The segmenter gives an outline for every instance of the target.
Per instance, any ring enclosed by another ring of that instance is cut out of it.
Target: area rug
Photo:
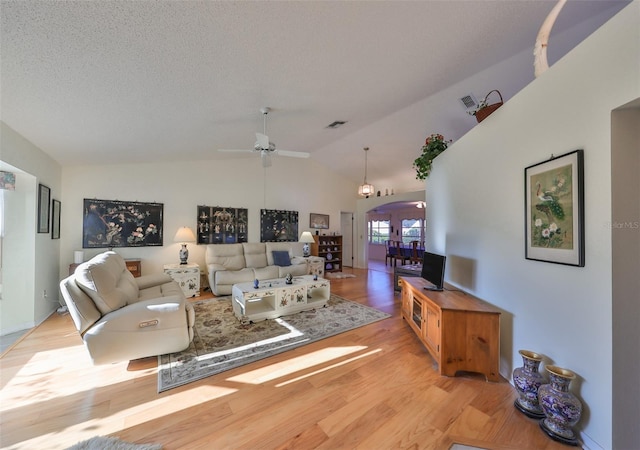
[[[181,352],[158,356],[158,393],[213,375],[341,333],[390,317],[390,315],[373,308],[353,302],[332,294],[326,306],[273,319],[243,325],[234,315],[231,303],[231,297],[214,298],[193,303],[196,318],[193,341],[187,349]]]
[[[339,272],[327,272],[329,273],[325,273],[324,277],[330,279],[355,278],[357,276],[354,274]]]
[[[114,437],[97,436],[90,439],[78,443],[67,449],[68,450],[161,450],[163,445],[155,444],[137,444],[126,442]]]

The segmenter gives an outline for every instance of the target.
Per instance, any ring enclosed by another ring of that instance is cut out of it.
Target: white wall
[[[60,241],[51,239],[51,233],[37,233],[36,225],[37,193],[37,184],[41,183],[51,188],[51,198],[61,200],[61,168],[55,161],[4,123],[0,121],[0,161],[23,172],[18,174],[16,182],[16,191],[8,192],[5,197],[7,209],[3,262],[3,298],[0,304],[0,326],[2,334],[32,327],[41,322],[58,307],[59,253]],[[42,295],[46,289],[47,299]]]
[[[612,331],[611,136],[610,114],[612,110],[640,96],[640,46],[639,31],[640,3],[636,1],[625,9],[474,129],[439,156],[436,167],[427,181],[428,241],[436,246],[434,250],[448,254],[447,280],[501,308],[501,374],[509,379],[513,369],[522,365],[517,350],[529,349],[546,355],[545,364],[553,363],[572,370],[578,375],[571,388],[584,403],[583,416],[578,426],[588,447],[612,448]],[[579,148],[585,151],[585,204],[586,266],[582,268],[528,260],[524,259],[524,167]],[[637,342],[626,341],[619,350],[637,356]]]
[[[335,176],[323,166],[310,159],[274,157],[272,166],[265,170],[261,167],[260,158],[254,157],[246,158],[175,163],[152,163],[132,165],[65,167],[63,171],[63,191],[61,263],[60,276],[65,276],[75,250],[82,250],[83,198],[164,203],[163,247],[114,248],[125,258],[142,258],[142,275],[162,271],[163,264],[179,262],[178,255],[180,245],[172,241],[178,227],[189,226],[195,231],[198,205],[248,208],[248,241],[260,242],[260,208],[299,211],[299,234],[309,229],[309,216],[311,212],[330,215],[331,232],[340,232],[340,212],[354,210],[356,200],[357,184]],[[189,244],[189,262],[200,264],[204,271],[204,245]],[[84,249],[85,260],[105,249]],[[343,194],[352,191],[352,196]]]
[[[613,447],[621,449],[636,447],[640,441],[640,431],[637,426],[640,401],[640,385],[637,378],[640,373],[640,358],[629,356],[625,342],[640,343],[640,309],[639,300],[640,293],[640,224],[640,99],[632,105],[627,105],[612,114],[612,221],[613,289],[612,293],[613,335],[612,355],[613,361]],[[636,345],[636,357],[639,350]]]

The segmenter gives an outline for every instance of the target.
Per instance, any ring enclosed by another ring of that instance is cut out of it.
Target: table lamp
[[[189,227],[180,227],[176,233],[174,238],[174,242],[179,242],[182,246],[179,252],[180,262],[181,266],[187,264],[188,255],[189,253],[187,247],[187,242],[195,242],[196,240],[194,233]]]
[[[309,244],[315,242],[315,241],[310,231],[304,231],[301,236],[299,242],[300,242],[304,243],[303,248],[303,256],[305,257],[309,257],[310,255],[310,248]]]

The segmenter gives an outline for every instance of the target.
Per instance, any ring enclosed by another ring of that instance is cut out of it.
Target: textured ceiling
[[[329,156],[333,144],[351,134],[518,53],[532,49],[538,29],[555,2],[539,0],[499,1],[288,1],[284,2],[144,1],[1,1],[1,117],[4,122],[64,165],[229,158],[233,156],[216,152],[217,148],[253,148],[256,131],[262,131],[261,106],[272,106],[267,132],[280,149],[311,152],[313,158],[325,164],[336,163],[335,155]],[[569,0],[553,30],[557,34],[585,23],[594,29],[601,24],[590,22],[593,17],[611,17],[628,2]],[[383,176],[382,171],[407,176],[414,154],[385,160],[383,167],[371,167],[369,180]],[[363,160],[360,146],[335,169],[360,182]],[[371,133],[371,147],[404,131],[400,128]],[[337,119],[349,123],[336,130],[325,127]],[[460,135],[474,124],[468,121],[452,133]],[[416,153],[421,143],[416,142],[414,148],[393,150]],[[519,80],[521,88],[531,80]]]

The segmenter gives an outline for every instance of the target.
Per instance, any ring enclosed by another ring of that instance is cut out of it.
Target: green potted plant
[[[445,140],[443,135],[439,134],[431,134],[426,140],[424,145],[421,150],[421,155],[413,161],[413,166],[416,170],[416,179],[421,180],[425,180],[431,172],[433,159],[449,147],[447,146],[453,141],[449,140]]]

